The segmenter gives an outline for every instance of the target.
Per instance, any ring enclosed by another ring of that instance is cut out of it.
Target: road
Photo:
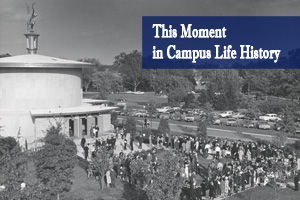
[[[259,134],[246,132],[241,132],[237,133],[236,131],[229,130],[225,130],[221,128],[207,128],[208,130],[207,129],[208,136],[224,138],[232,139],[237,140],[250,141],[254,138],[256,138],[264,140],[272,141],[274,136],[270,135]],[[169,124],[171,131],[182,133],[195,133],[197,126],[193,125],[179,124],[173,122],[169,122]],[[152,124],[152,128],[157,129],[159,124],[159,122],[153,121]],[[288,138],[287,143],[292,143],[299,139],[293,138]],[[137,120],[139,126],[141,127],[143,123],[143,120]]]

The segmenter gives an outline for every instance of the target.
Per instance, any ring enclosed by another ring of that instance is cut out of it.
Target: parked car
[[[270,124],[266,123],[268,122],[263,122],[262,121],[258,122],[257,126],[258,124],[258,129],[270,130],[271,128]]]
[[[221,120],[219,118],[215,118],[214,120],[213,118],[212,124],[215,125],[220,125],[221,124]]]
[[[189,122],[194,122],[195,119],[193,115],[188,114],[188,115],[185,116],[184,121]]]
[[[245,117],[245,115],[240,113],[234,113],[232,116],[233,118],[238,119],[244,119]]]
[[[124,116],[128,116],[129,113],[126,111],[121,111],[119,115]]]
[[[157,107],[157,111],[160,113],[165,113],[169,111],[170,109],[171,111],[171,107],[169,106],[164,106],[166,107],[158,108]]]
[[[194,109],[192,110],[194,115],[202,115],[203,114],[203,110],[199,109]]]
[[[254,123],[250,120],[244,120],[243,123],[243,127],[246,128],[254,128]]]
[[[175,114],[171,116],[171,119],[177,121],[182,121],[183,119],[181,115],[179,114]]]
[[[139,110],[133,114],[135,115],[133,116],[138,117],[149,117],[149,115],[147,111],[145,110]]]
[[[237,123],[236,119],[232,118],[228,118],[230,119],[227,119],[226,126],[237,126]]]
[[[183,109],[180,111],[184,114],[188,114],[193,115],[193,110],[189,108],[185,109]]]
[[[263,116],[259,116],[259,119],[267,121],[278,121],[282,119],[278,117],[277,114],[267,114]]]
[[[172,109],[175,111],[180,111],[182,109],[179,107],[173,107]]]
[[[235,113],[232,111],[226,111],[221,113],[220,112],[220,116],[223,118],[227,118],[226,117],[228,118],[233,116],[232,115]]]

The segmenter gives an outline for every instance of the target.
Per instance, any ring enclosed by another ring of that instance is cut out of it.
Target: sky
[[[40,33],[38,54],[75,60],[82,58],[97,58],[102,64],[113,65],[114,57],[123,52],[128,53],[136,49],[142,51],[142,16],[300,16],[300,0],[0,0],[0,54],[8,53],[12,55],[21,55],[26,53],[26,40],[23,34],[27,32],[27,22],[32,11],[27,12],[27,5],[35,4],[35,12],[38,14],[34,28],[35,33]]]

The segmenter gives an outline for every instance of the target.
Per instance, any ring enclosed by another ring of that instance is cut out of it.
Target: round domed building
[[[110,114],[116,107],[107,107],[107,101],[101,100],[92,100],[82,99],[82,94],[81,81],[83,68],[93,67],[93,65],[87,63],[45,56],[37,54],[38,42],[38,34],[32,32],[25,34],[27,41],[27,54],[18,56],[6,57],[0,59],[0,125],[1,127],[0,136],[8,136],[17,137],[21,143],[26,141],[29,147],[36,147],[40,137],[45,137],[45,131],[50,125],[60,121],[63,127],[63,132],[71,136],[80,138],[84,135],[90,136],[90,131],[94,126],[98,126],[100,135],[112,129],[110,121]]]

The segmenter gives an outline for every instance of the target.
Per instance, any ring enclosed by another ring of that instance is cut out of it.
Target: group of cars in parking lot
[[[275,114],[268,114],[261,116],[257,119],[251,119],[244,113],[235,112],[231,111],[226,111],[222,112],[212,112],[213,117],[212,124],[217,125],[239,127],[250,128],[254,128],[266,130],[274,130],[278,131],[282,128],[280,124],[281,118]],[[116,111],[118,115],[129,116],[139,117],[146,118],[150,118],[150,117],[158,119],[164,119],[177,121],[194,122],[200,116],[205,113],[200,109],[183,109],[176,107],[165,106],[165,107],[155,109],[157,111],[151,115],[144,109],[139,110],[135,109],[130,110],[126,111]],[[296,132],[300,134],[300,119],[299,122],[296,122]]]
[[[212,123],[215,125],[232,126],[248,128],[254,128],[268,130],[280,130],[280,126],[278,122],[282,119],[275,114],[267,114],[263,116],[260,116],[259,119],[252,119],[248,117],[246,117],[246,114],[240,113],[235,113],[232,111],[226,111],[224,112],[217,114],[219,115],[214,115],[214,118]]]
[[[235,113],[232,111],[225,111],[225,112],[217,114],[214,115],[214,118],[212,124],[216,125],[231,126],[249,128],[254,128],[266,130],[271,130],[280,131],[282,128],[280,121],[282,121],[281,117],[276,114],[268,114],[260,116],[257,120],[252,118],[246,117],[246,114],[239,113]],[[300,120],[298,117],[296,120],[295,118],[295,123],[296,133],[300,133]]]
[[[152,115],[145,110],[138,110],[134,109],[127,111],[116,111],[118,115],[125,116],[130,116],[148,118],[153,117],[151,118],[156,118],[179,121],[194,122],[197,117],[198,116],[204,112],[199,109],[182,109],[179,107],[173,107],[165,106],[167,107],[157,108],[156,111],[158,112],[152,113]]]

